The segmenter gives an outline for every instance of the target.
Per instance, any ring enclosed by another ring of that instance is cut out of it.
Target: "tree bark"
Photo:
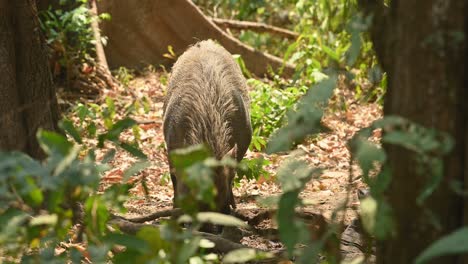
[[[109,71],[108,63],[105,54],[103,45],[101,41],[101,34],[99,26],[99,22],[98,11],[97,7],[96,0],[90,0],[88,4],[89,4],[89,10],[93,17],[91,24],[92,29],[95,41],[95,45],[96,55],[97,64],[101,66],[107,71]]]
[[[377,255],[378,263],[412,263],[417,255],[439,238],[467,224],[468,207],[466,199],[456,195],[450,187],[450,182],[457,181],[463,183],[468,187],[468,109],[465,101],[467,97],[467,44],[468,28],[466,16],[468,9],[467,1],[430,1],[420,0],[414,1],[392,0],[388,11],[375,0],[360,0],[366,11],[374,14],[374,24],[371,28],[371,32],[377,54],[384,68],[388,73],[388,86],[384,106],[384,115],[400,115],[425,126],[447,132],[452,136],[456,143],[454,149],[444,161],[444,178],[435,193],[421,206],[416,204],[416,198],[421,192],[428,178],[421,174],[415,164],[415,155],[401,148],[390,146],[384,146],[388,154],[388,160],[392,170],[392,181],[388,190],[387,197],[393,209],[396,222],[396,236],[379,244]],[[462,258],[451,257],[434,259],[433,263],[462,263]],[[437,217],[438,225],[428,215],[429,211]]]
[[[36,133],[39,128],[50,130],[57,130],[57,123],[59,116],[57,102],[49,68],[47,62],[46,47],[40,30],[35,2],[31,0],[0,0],[0,125],[0,150],[17,150],[25,152],[36,158],[42,158],[43,154],[36,140]]]
[[[261,77],[268,72],[269,67],[278,70],[284,66],[283,74],[288,77],[294,73],[294,66],[289,64],[283,65],[283,61],[279,58],[256,50],[242,43],[238,40],[227,34],[206,17],[190,0],[141,0],[137,1],[117,0],[97,1],[99,12],[105,12],[111,14],[111,21],[102,23],[101,27],[104,33],[109,39],[105,48],[109,66],[113,68],[121,66],[133,68],[147,64],[165,65],[169,66],[174,62],[162,56],[168,52],[168,46],[172,46],[175,52],[180,55],[188,46],[205,39],[215,39],[229,51],[234,54],[240,54],[251,72]]]

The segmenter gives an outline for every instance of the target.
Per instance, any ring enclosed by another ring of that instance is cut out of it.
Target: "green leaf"
[[[66,119],[63,119],[59,124],[59,126],[71,136],[77,143],[82,144],[82,140],[80,135],[76,128],[75,128],[73,124],[70,120]]]
[[[394,224],[392,216],[392,212],[390,207],[387,202],[382,199],[376,199],[370,196],[362,200],[361,203],[360,214],[362,221],[364,227],[367,232],[375,236],[378,240],[382,240],[387,238],[393,233],[394,229]]]
[[[426,182],[424,186],[423,187],[422,192],[418,195],[417,200],[417,204],[419,205],[423,205],[423,203],[437,188],[441,182],[444,177],[444,171],[443,160],[441,159],[433,158],[428,162],[429,164],[429,169],[431,176]]]
[[[135,163],[129,168],[124,172],[122,181],[125,182],[127,182],[129,178],[142,170],[150,166],[151,166],[151,162],[147,161],[143,161],[141,162],[137,162]]]
[[[109,150],[104,156],[101,162],[103,164],[110,162],[115,156],[116,152],[117,151],[113,148]]]
[[[375,168],[376,162],[382,164],[386,159],[386,155],[383,149],[379,148],[373,143],[366,140],[358,140],[356,143],[356,150],[354,154],[355,158],[358,162],[363,172],[364,179],[368,182],[369,180],[369,172]]]
[[[135,120],[129,118],[125,118],[127,119],[120,120],[111,126],[111,129],[106,133],[98,136],[99,143],[98,141],[98,147],[102,147],[105,140],[109,140],[114,142],[118,141],[118,138],[121,133],[126,129],[130,128],[137,124]]]
[[[41,189],[37,186],[37,184],[32,177],[27,177],[25,182],[26,182],[28,189],[28,193],[27,193],[25,198],[28,204],[29,203],[33,206],[37,206],[41,205],[44,200],[44,196]]]
[[[306,162],[300,160],[296,160],[291,158],[284,162],[278,170],[278,180],[280,181],[283,192],[285,192],[301,190],[310,179],[314,175],[318,175],[322,171],[318,169],[311,169]]]
[[[217,245],[211,241],[207,239],[203,239],[203,237],[200,241],[199,246],[200,248],[204,248],[208,249],[213,248]]]
[[[37,138],[39,143],[41,147],[47,154],[51,155],[55,152],[57,152],[63,155],[65,155],[72,149],[73,145],[73,144],[68,141],[65,136],[59,134],[54,132],[44,131],[46,130],[39,129],[37,133]]]
[[[178,250],[177,255],[177,263],[187,263],[189,258],[193,256],[196,252],[198,248],[200,243],[201,237],[195,237],[183,244],[181,248]]]
[[[361,200],[360,205],[360,216],[363,226],[367,232],[372,234],[374,230],[376,225],[375,220],[376,222],[377,209],[378,205],[376,200],[370,196]]]
[[[232,56],[237,63],[240,67],[243,74],[248,78],[252,78],[252,76],[245,64],[245,63],[241,56],[237,54],[232,55]]]
[[[277,217],[279,236],[286,247],[288,252],[289,256],[293,255],[294,248],[296,244],[300,238],[300,233],[304,231],[299,229],[296,223],[295,208],[300,201],[298,197],[300,191],[294,191],[285,193],[281,197],[278,206],[278,210]]]
[[[181,171],[179,169],[178,179],[180,178],[183,183],[187,185],[190,192],[185,195],[181,195],[182,201],[179,202],[180,207],[188,212],[190,212],[197,208],[197,201],[201,201],[208,204],[212,209],[215,206],[214,199],[216,191],[214,187],[213,178],[213,170],[211,166],[207,166],[204,162],[196,162],[196,163]]]
[[[298,260],[294,263],[300,264],[321,263],[319,259],[321,258],[319,253],[325,249],[325,239],[327,238],[327,234],[324,234],[322,238],[321,238],[317,241],[312,242],[308,247],[303,250],[301,255],[300,255]],[[335,261],[331,261],[330,263],[336,263]]]
[[[72,147],[72,148],[69,152],[69,153],[64,156],[58,163],[54,171],[54,175],[58,175],[65,171],[67,167],[68,167],[76,160],[80,150],[80,147],[76,145]]]
[[[111,15],[108,13],[103,13],[99,14],[99,19],[104,20],[109,20],[111,19]]]
[[[322,49],[329,57],[338,62],[340,59],[338,54],[333,50],[329,47],[325,45],[322,45]]]
[[[210,223],[218,225],[229,226],[243,227],[245,228],[249,226],[243,221],[233,216],[223,214],[214,212],[201,212],[196,215],[198,221],[206,223]]]
[[[106,204],[103,200],[103,196],[91,196],[86,199],[84,204],[85,214],[85,223],[87,227],[92,232],[94,232],[94,235],[99,235],[103,234],[106,230],[106,225],[109,218],[109,211]]]
[[[70,259],[71,263],[75,264],[81,264],[84,260],[83,254],[74,247],[72,247],[70,251]]]
[[[32,219],[29,224],[32,226],[41,225],[54,225],[57,223],[58,217],[56,214],[51,214],[49,215],[42,215],[32,218]]]
[[[347,31],[352,36],[350,40],[351,44],[346,53],[346,62],[348,66],[352,67],[356,63],[357,59],[361,53],[361,49],[362,43],[360,36],[361,32],[366,32],[370,24],[370,20],[366,19],[359,15],[355,15],[355,16],[351,18],[347,26]]]
[[[9,208],[5,211],[2,211],[2,214],[0,214],[0,237],[4,237],[13,236],[17,235],[18,228],[24,225],[25,221],[31,217],[30,215],[22,211],[15,209]]]
[[[83,122],[84,121],[86,117],[95,118],[95,115],[96,109],[99,109],[99,106],[95,104],[90,104],[84,105],[80,103],[74,108],[74,113],[79,117],[81,122]]]
[[[171,160],[175,168],[182,169],[186,168],[193,164],[204,160],[211,156],[211,153],[205,145],[200,144],[198,145],[194,145],[186,148],[173,150],[169,154]]]
[[[104,237],[103,240],[109,243],[117,245],[121,245],[133,250],[137,251],[141,253],[145,254],[150,252],[150,248],[147,242],[140,238],[133,236],[122,234],[111,233]]]
[[[293,143],[300,143],[306,136],[323,131],[321,121],[323,114],[323,109],[328,105],[328,101],[332,94],[336,84],[337,77],[334,74],[327,79],[322,81],[310,89],[307,93],[297,104],[297,110],[290,109],[287,114],[287,125],[276,132],[269,140],[266,150],[268,154],[288,150]]]
[[[242,249],[238,249],[231,251],[224,256],[222,260],[222,263],[245,263],[249,261],[268,258],[273,256],[273,254],[265,254],[265,252],[258,252],[257,250],[249,248],[240,248]]]
[[[90,137],[95,137],[97,130],[97,128],[94,122],[90,122],[90,123],[87,127],[87,129],[86,127],[88,133]]]
[[[415,264],[421,264],[427,262],[432,259],[436,257],[449,255],[462,254],[466,254],[468,251],[468,227],[464,227],[455,231],[448,235],[443,237],[432,244],[419,255],[415,260]]]
[[[240,180],[242,176],[244,176],[248,179],[257,179],[261,176],[268,178],[271,174],[264,168],[272,162],[262,157],[259,158],[247,159],[243,159],[238,166],[237,175],[236,180]]]
[[[91,259],[93,260],[93,263],[105,263],[109,260],[108,257],[108,253],[111,247],[105,244],[100,244],[98,247],[97,245],[89,244],[87,247],[87,251],[89,252],[90,258]]]
[[[147,158],[147,156],[138,148],[134,146],[124,142],[122,142],[118,144],[119,146],[134,156],[139,158],[142,159],[146,160]]]
[[[351,45],[347,51],[346,54],[346,62],[348,66],[352,67],[356,63],[358,56],[359,58],[361,47],[361,39],[359,33],[361,32],[354,30],[351,33]]]
[[[160,229],[155,227],[149,226],[147,226],[140,229],[137,234],[137,237],[147,242],[150,247],[151,252],[157,252],[161,249],[167,249],[169,246],[167,242],[162,239]]]

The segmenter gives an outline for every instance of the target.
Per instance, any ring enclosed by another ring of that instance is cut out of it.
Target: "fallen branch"
[[[257,210],[247,209],[237,209],[232,212],[233,216],[247,222],[249,226],[255,226],[259,224],[264,220],[271,220],[276,213],[278,209],[261,209]],[[178,208],[173,208],[175,209],[170,209],[156,212],[151,214],[140,217],[132,218],[127,218],[120,216],[112,215],[113,218],[117,218],[134,223],[142,223],[156,220],[163,217],[177,217],[183,214],[182,210]],[[311,221],[315,221],[318,219],[324,219],[323,215],[298,210],[295,214],[298,218]]]
[[[283,37],[290,39],[296,39],[300,35],[289,30],[277,27],[262,23],[247,21],[242,21],[225,19],[215,18],[211,18],[211,21],[221,28],[225,29],[227,28],[232,29],[236,29],[240,30],[243,29],[261,33],[265,32]]]
[[[183,214],[182,210],[178,208],[173,208],[175,209],[170,209],[156,212],[145,216],[133,218],[127,218],[120,216],[112,215],[113,220],[114,219],[121,219],[129,222],[136,223],[142,223],[155,220],[164,217],[177,217]]]
[[[255,210],[249,209],[238,209],[233,211],[233,215],[238,218],[242,220],[247,222],[250,226],[254,226],[260,224],[264,220],[273,219],[274,215],[277,213],[277,209],[259,209]],[[325,219],[323,215],[306,211],[296,210],[295,216],[301,219],[308,221],[315,221]]]
[[[218,253],[226,253],[230,251],[243,248],[248,248],[242,244],[236,243],[224,238],[210,233],[200,232],[194,231],[193,235],[199,235],[204,238],[209,240],[215,244],[214,251]],[[133,235],[137,233],[141,229],[144,227],[150,227],[159,228],[160,226],[156,224],[147,224],[135,223],[127,221],[123,218],[119,217],[120,218],[115,218],[109,221],[109,225],[116,225],[122,232]]]

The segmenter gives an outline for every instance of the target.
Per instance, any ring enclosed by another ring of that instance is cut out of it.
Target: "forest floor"
[[[365,187],[359,176],[359,168],[354,164],[350,170],[350,156],[346,144],[356,131],[369,125],[375,120],[382,116],[382,107],[375,103],[364,103],[356,102],[353,90],[344,85],[340,85],[336,90],[331,102],[331,106],[323,118],[323,124],[331,130],[314,137],[298,147],[303,152],[303,156],[311,166],[323,168],[324,172],[321,177],[310,181],[301,195],[308,205],[303,210],[317,214],[321,214],[327,219],[331,219],[334,211],[343,204],[349,194],[350,202],[344,220],[347,225],[356,218],[359,202],[356,193],[357,189]],[[146,71],[130,81],[127,87],[122,87],[116,90],[109,90],[100,95],[113,98],[116,105],[117,115],[123,115],[126,106],[136,100],[146,97],[151,99],[150,110],[145,112],[141,109],[137,109],[132,117],[137,120],[143,120],[140,125],[140,148],[148,157],[152,165],[131,178],[135,185],[131,190],[131,196],[126,205],[128,217],[142,216],[158,211],[172,208],[172,202],[173,190],[169,175],[162,128],[162,109],[165,87],[160,81],[163,75],[157,72]],[[263,207],[257,203],[257,198],[279,195],[282,189],[275,180],[275,176],[277,169],[290,154],[278,155],[268,155],[264,153],[248,151],[245,158],[249,158],[262,156],[271,162],[265,169],[269,172],[270,176],[262,176],[257,180],[250,180],[242,179],[239,185],[234,188],[234,193],[238,209],[255,210]],[[127,152],[118,149],[115,158],[110,162],[111,168],[102,177],[102,189],[122,181],[125,170],[138,160]],[[242,238],[241,242],[245,245],[261,249],[282,249],[281,243],[256,236]],[[97,150],[97,160],[102,159],[103,155],[114,145],[106,144],[104,149]],[[128,141],[134,141],[134,135],[130,130],[121,134],[121,139]],[[378,142],[381,133],[376,130],[371,140]],[[272,221],[267,221],[262,225],[266,228],[274,228]],[[150,195],[145,195],[144,180]],[[354,175],[350,178],[350,172]]]

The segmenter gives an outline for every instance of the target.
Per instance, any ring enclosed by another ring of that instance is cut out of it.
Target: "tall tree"
[[[56,130],[59,116],[57,102],[49,68],[45,43],[42,36],[37,15],[36,3],[32,0],[0,0],[0,125],[0,150],[19,150],[38,158],[43,156],[35,137],[38,128],[43,128],[49,130]]]
[[[425,126],[447,132],[452,136],[456,143],[453,151],[445,160],[444,176],[438,190],[421,206],[417,205],[416,200],[428,178],[420,173],[415,165],[415,156],[402,148],[385,146],[393,177],[387,196],[393,209],[396,222],[396,236],[381,244],[378,250],[378,263],[411,263],[418,254],[438,238],[468,223],[468,205],[465,198],[456,195],[450,187],[451,182],[456,181],[464,183],[466,189],[468,182],[468,109],[465,101],[467,97],[467,44],[468,22],[467,18],[468,6],[467,1],[433,0],[435,1],[420,0],[412,1],[392,0],[387,8],[381,0],[361,0],[360,4],[368,14],[373,14],[373,24],[371,28],[371,34],[379,60],[388,74],[388,88],[384,106],[384,115],[400,115]],[[434,263],[461,263],[462,259],[441,259],[436,259]],[[437,218],[431,218],[426,212],[432,212]],[[434,225],[434,219],[439,223]]]

